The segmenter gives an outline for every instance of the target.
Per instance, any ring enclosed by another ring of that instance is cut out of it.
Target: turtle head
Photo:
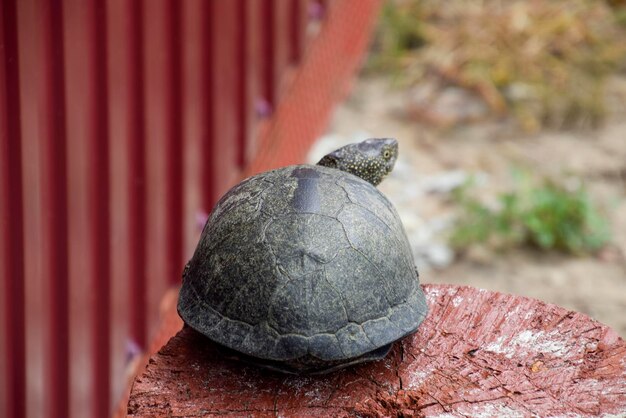
[[[318,165],[334,168],[351,173],[367,181],[375,186],[379,184],[386,175],[392,170],[398,155],[398,144],[396,140],[392,138],[371,138],[359,143],[350,144],[336,150],[324,156],[318,163]]]

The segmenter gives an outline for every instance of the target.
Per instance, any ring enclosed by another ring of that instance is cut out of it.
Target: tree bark
[[[584,315],[532,299],[465,287],[442,285],[424,285],[430,309],[429,315],[416,334],[397,343],[387,358],[322,376],[294,376],[278,374],[222,358],[212,343],[189,328],[184,328],[150,359],[148,366],[135,380],[128,405],[128,414],[133,417],[224,416],[339,417],[432,416],[447,414],[451,416],[593,416],[605,414],[626,414],[626,343],[610,328]]]

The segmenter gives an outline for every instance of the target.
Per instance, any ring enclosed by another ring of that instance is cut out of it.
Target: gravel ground
[[[498,123],[486,122],[455,129],[437,130],[402,117],[407,92],[391,89],[384,78],[361,78],[356,84],[351,96],[335,113],[328,135],[320,139],[310,154],[311,161],[317,161],[321,155],[344,144],[368,137],[396,137],[400,145],[400,156],[394,173],[379,186],[398,209],[410,239],[423,282],[459,284],[533,297],[584,313],[614,328],[622,337],[626,337],[626,143],[626,113],[615,113],[605,127],[597,131],[584,133],[551,132],[528,136]],[[449,192],[469,175],[478,175],[482,185],[475,192],[491,194],[509,187],[511,166],[531,167],[534,172],[555,175],[574,175],[584,179],[593,197],[605,206],[612,225],[613,239],[604,251],[593,257],[576,257],[524,249],[498,254],[481,247],[472,248],[462,257],[456,256],[446,245],[445,233],[453,219],[455,208],[450,202]],[[626,92],[625,82],[615,80],[617,91]],[[626,94],[622,95],[621,102],[621,109],[626,109]]]

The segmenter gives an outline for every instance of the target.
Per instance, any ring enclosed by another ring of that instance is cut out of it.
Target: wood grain
[[[532,299],[465,287],[426,284],[425,289],[431,312],[417,333],[396,344],[390,355],[384,360],[362,365],[324,376],[302,377],[277,374],[221,358],[212,343],[189,328],[184,328],[150,359],[148,366],[135,380],[128,406],[129,416],[244,416],[359,416],[368,417],[391,416],[520,416],[594,416],[606,414],[626,414],[626,343],[610,328],[584,315]]]

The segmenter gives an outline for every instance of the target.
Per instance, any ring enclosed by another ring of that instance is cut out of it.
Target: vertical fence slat
[[[131,93],[129,107],[130,112],[129,127],[128,157],[130,170],[129,205],[130,218],[129,225],[130,255],[129,259],[130,281],[129,286],[131,305],[131,335],[138,347],[147,347],[147,302],[146,237],[147,224],[146,203],[146,157],[145,92],[144,75],[145,71],[144,32],[144,0],[132,0],[128,3],[131,29],[129,56],[129,76]]]
[[[22,187],[22,141],[20,123],[19,66],[16,0],[5,0],[0,6],[0,96],[0,264],[3,311],[0,316],[3,322],[0,331],[0,352],[2,356],[0,363],[1,374],[0,379],[0,414],[9,417],[22,418],[26,416],[25,315],[24,302],[24,245]]]
[[[93,266],[92,287],[93,296],[91,333],[93,381],[91,397],[92,401],[91,417],[105,418],[110,415],[111,401],[109,397],[110,391],[111,348],[110,327],[110,284],[111,274],[110,240],[111,234],[110,226],[109,149],[109,120],[107,62],[107,10],[103,0],[91,0],[89,21],[92,29],[91,38],[91,60],[92,80],[94,91],[92,113],[93,121],[89,144],[91,183],[89,187],[90,210],[92,227],[91,233]]]
[[[68,200],[66,164],[66,109],[65,94],[63,13],[61,0],[52,0],[42,3],[42,20],[43,86],[44,92],[40,138],[41,189],[42,257],[43,292],[45,296],[45,305],[48,311],[46,342],[47,349],[45,385],[48,416],[52,418],[63,418],[69,416],[69,332],[68,297],[69,293]]]
[[[179,282],[183,260],[189,256],[198,234],[196,216],[199,210],[209,211],[217,198],[236,181],[257,151],[257,124],[279,100],[281,79],[287,67],[302,56],[303,27],[294,20],[306,14],[306,0],[190,0],[182,3],[175,0],[88,0],[3,0],[0,5],[0,173],[1,247],[2,297],[0,360],[0,415],[37,417],[108,416],[112,399],[120,395],[125,360],[137,347],[146,349],[151,329],[156,327],[159,301],[167,285]]]
[[[325,22],[315,41],[309,45],[306,62],[298,73],[288,95],[284,96],[275,112],[273,122],[260,136],[260,151],[255,159],[248,167],[245,174],[250,175],[281,165],[292,164],[302,160],[308,147],[321,132],[322,128],[327,122],[333,105],[345,95],[345,84],[356,69],[369,37],[372,23],[380,5],[378,0],[346,0],[331,4],[324,16]],[[349,22],[349,26],[338,22]],[[301,103],[306,103],[306,107],[302,108]],[[272,152],[278,149],[282,152]]]
[[[290,37],[291,41],[290,58],[290,62],[294,64],[298,64],[302,58],[306,48],[307,38],[307,27],[309,16],[309,10],[310,0],[295,0],[292,5],[290,21]]]
[[[284,76],[290,62],[291,46],[292,42],[290,30],[290,8],[294,5],[294,0],[273,0],[275,4],[274,11],[275,16],[273,20],[274,30],[272,41],[274,45],[273,52],[274,69],[273,78],[274,76],[275,101],[279,101],[284,89]]]
[[[265,17],[263,8],[267,0],[245,0],[246,37],[244,45],[246,52],[245,76],[246,80],[245,98],[246,106],[246,146],[245,157],[247,165],[253,159],[258,147],[257,132],[260,122],[269,116],[269,105],[265,83],[266,79],[265,74],[267,63],[264,53],[265,44],[264,39],[265,32],[264,21]]]
[[[169,97],[168,84],[170,79],[168,62],[169,54],[167,47],[169,33],[167,0],[151,0],[144,9],[144,43],[146,64],[144,70],[146,88],[145,92],[146,130],[146,206],[147,226],[145,244],[147,253],[146,264],[148,282],[147,280],[148,338],[155,332],[158,324],[158,309],[161,298],[169,282],[167,275],[168,263],[167,225],[168,191],[167,185],[168,133],[171,120],[167,115]]]
[[[203,126],[207,123],[204,119],[202,81],[205,76],[202,66],[202,47],[203,19],[203,0],[190,0],[182,3],[182,19],[184,23],[182,27],[182,42],[184,46],[182,87],[183,91],[183,124],[181,145],[183,149],[184,209],[183,216],[184,224],[183,257],[185,262],[191,257],[199,236],[199,221],[208,209],[203,207],[201,189],[206,186],[202,178],[202,174],[205,163],[202,150]]]
[[[135,278],[130,273],[131,262],[130,207],[130,194],[134,187],[134,180],[131,176],[131,165],[129,161],[129,144],[136,140],[131,135],[132,117],[130,76],[131,24],[130,9],[128,0],[107,0],[107,55],[109,98],[109,105],[110,188],[110,241],[111,255],[110,280],[111,296],[110,319],[111,339],[110,343],[111,353],[111,390],[110,399],[117,402],[122,396],[127,376],[127,369],[132,358],[138,354],[130,336],[130,325],[133,321],[131,291],[132,283]]]
[[[236,127],[237,131],[236,135],[237,139],[237,166],[240,171],[244,169],[246,163],[247,127],[248,123],[247,112],[247,92],[248,86],[246,70],[248,67],[246,46],[248,26],[246,0],[237,0],[235,15],[236,16],[235,29],[234,50],[236,55],[234,68],[235,74],[235,93],[237,120]]]
[[[79,0],[63,0],[64,64],[66,80],[65,86],[66,124],[66,159],[69,254],[69,378],[70,416],[89,415],[90,407],[94,401],[92,396],[95,377],[93,367],[93,339],[92,328],[94,324],[93,309],[97,297],[94,293],[96,257],[93,238],[96,221],[92,215],[93,191],[96,167],[91,150],[93,139],[94,115],[94,86],[92,81],[93,69],[91,65],[93,50],[93,43],[91,38],[93,22],[90,18],[91,2]]]
[[[68,203],[70,259],[69,283],[70,333],[70,416],[87,416],[100,417],[108,415],[109,399],[109,334],[108,330],[110,261],[109,247],[108,124],[106,57],[106,17],[103,3],[97,4],[97,0],[64,0],[64,14],[66,95]]]
[[[215,117],[214,110],[215,104],[213,100],[215,80],[215,53],[217,36],[213,36],[216,32],[214,28],[214,18],[216,6],[214,1],[204,1],[202,5],[201,40],[201,71],[203,75],[201,82],[202,98],[202,107],[201,148],[202,159],[201,168],[202,171],[200,184],[201,188],[201,200],[204,211],[209,212],[213,205],[216,193],[217,186],[217,182],[213,175],[213,168],[211,163],[213,159],[213,143],[214,139],[213,134],[215,127]]]
[[[176,284],[180,282],[183,262],[182,247],[183,235],[182,231],[183,201],[183,163],[182,140],[182,77],[183,59],[181,38],[182,34],[181,24],[182,14],[182,3],[176,0],[169,0],[166,6],[167,10],[167,31],[166,49],[168,53],[169,78],[168,82],[167,115],[169,119],[166,152],[166,188],[167,204],[166,224],[167,266],[165,271],[167,284]]]
[[[262,59],[261,66],[263,74],[263,95],[268,103],[273,109],[276,105],[276,86],[275,73],[276,69],[275,60],[275,43],[274,43],[276,28],[275,4],[277,0],[264,0],[261,8],[262,16]]]
[[[238,165],[239,146],[237,125],[241,116],[241,109],[238,105],[238,83],[242,80],[233,69],[238,63],[237,49],[239,34],[236,28],[242,15],[238,13],[239,2],[206,1],[203,7],[202,60],[202,69],[204,76],[202,81],[204,122],[202,130],[202,152],[204,163],[202,177],[203,206],[209,212],[217,197],[227,190],[237,178],[240,172]]]
[[[41,159],[42,128],[45,106],[43,106],[46,90],[43,83],[45,66],[42,42],[47,33],[42,24],[43,12],[35,0],[19,0],[17,4],[17,23],[18,27],[20,76],[20,104],[22,152],[22,174],[25,187],[23,196],[24,258],[24,281],[25,291],[24,300],[26,345],[25,349],[27,386],[26,400],[28,416],[36,418],[44,416],[44,412],[49,410],[47,403],[50,398],[44,393],[49,378],[45,372],[50,355],[45,349],[49,341],[46,329],[49,323],[50,307],[45,293],[48,276],[43,276],[44,250],[43,218],[41,184],[44,169]]]
[[[260,102],[262,95],[259,90],[259,86],[257,74],[259,73],[257,56],[260,45],[259,0],[244,1],[244,17],[246,24],[245,38],[243,40],[243,47],[246,55],[245,60],[244,74],[246,87],[244,91],[244,99],[246,108],[245,115],[245,132],[244,134],[246,139],[244,160],[248,163],[254,154],[256,143],[254,133],[256,128],[259,111]]]
[[[292,0],[264,0],[262,8],[263,18],[263,61],[262,63],[265,81],[264,94],[273,109],[279,100],[281,92],[281,79],[290,61],[291,47],[290,35],[291,37],[290,9],[293,5]]]
[[[209,18],[209,28],[212,32],[210,40],[212,44],[211,53],[211,66],[204,71],[211,71],[210,80],[211,84],[208,99],[211,103],[205,111],[213,113],[212,120],[212,129],[209,134],[209,159],[205,161],[211,166],[211,172],[207,173],[214,183],[213,195],[211,199],[211,206],[217,197],[222,195],[233,183],[237,179],[239,172],[237,161],[237,126],[238,122],[237,93],[237,77],[233,69],[237,64],[237,2],[228,2],[215,1],[211,2],[212,9]]]
[[[290,5],[290,15],[288,20],[289,26],[289,38],[290,42],[289,55],[289,62],[296,63],[299,61],[301,52],[301,33],[300,28],[301,26],[302,4],[301,0],[294,0]]]

